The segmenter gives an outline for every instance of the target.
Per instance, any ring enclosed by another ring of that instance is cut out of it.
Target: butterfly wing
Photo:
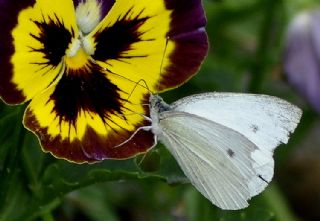
[[[287,143],[289,138],[289,134],[293,132],[297,125],[301,117],[301,110],[295,106],[281,99],[265,95],[261,95],[228,93],[208,93],[184,98],[171,105],[175,111],[182,111],[199,116],[225,126],[238,132],[243,135],[258,147],[251,155],[254,162],[253,167],[257,175],[253,177],[250,183],[250,192],[251,196],[256,195],[262,191],[272,179],[274,167],[273,154],[273,150],[281,143]],[[243,148],[240,144],[237,148]]]
[[[248,183],[251,178],[256,175],[252,167],[253,160],[250,156],[251,152],[255,150],[256,146],[240,133],[221,125],[191,114],[180,112],[169,111],[161,114],[161,119],[159,125],[162,131],[158,136],[159,140],[163,142],[176,159],[184,172],[194,186],[207,198],[214,204],[224,209],[240,209],[248,206],[247,200],[251,198]]]

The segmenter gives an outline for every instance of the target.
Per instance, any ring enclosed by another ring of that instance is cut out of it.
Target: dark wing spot
[[[76,120],[81,111],[86,111],[98,114],[105,123],[107,118],[109,120],[109,115],[116,114],[121,114],[122,100],[119,94],[119,89],[116,85],[112,84],[100,70],[100,67],[90,63],[89,67],[84,67],[75,71],[73,70],[68,70],[68,73],[64,73],[62,78],[59,82],[54,92],[50,97],[50,100],[53,100],[55,104],[53,111],[58,115],[61,121],[66,121],[75,126]]]
[[[254,133],[257,133],[259,129],[259,127],[258,126],[253,124],[252,126],[251,124],[251,128]]]
[[[227,151],[228,155],[232,158],[234,157],[235,153],[233,150],[229,149]]]
[[[44,63],[36,63],[38,64],[47,66],[50,65],[56,66],[60,63],[63,56],[64,56],[69,44],[71,43],[72,36],[74,35],[73,30],[71,34],[67,29],[66,29],[62,20],[60,20],[55,14],[55,19],[49,18],[47,22],[43,20],[42,22],[37,21],[33,21],[37,26],[39,28],[40,32],[39,36],[31,33],[30,35],[35,39],[42,43],[42,48],[31,48],[31,51],[40,52],[44,54],[44,58],[48,61]]]
[[[128,18],[132,12],[132,8],[123,16],[118,18],[117,22],[111,26],[95,34],[96,50],[93,56],[94,59],[102,61],[105,61],[109,59],[116,59],[138,57],[146,57],[147,55],[128,56],[125,52],[132,49],[132,44],[136,42],[143,41],[151,41],[154,39],[147,39],[143,40],[142,36],[145,32],[139,32],[139,28],[151,17],[140,17],[143,10],[134,18]]]

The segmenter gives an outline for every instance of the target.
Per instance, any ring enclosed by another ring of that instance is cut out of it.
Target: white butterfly
[[[302,113],[299,108],[279,98],[263,95],[228,93],[205,93],[184,98],[170,105],[166,104],[158,95],[152,95],[150,99],[150,113],[152,125],[143,129],[151,129],[157,140],[161,141],[169,150],[178,162],[185,174],[199,191],[214,204],[223,209],[235,210],[247,207],[249,199],[263,191],[273,177],[274,166],[273,151],[280,143],[288,143],[289,134],[293,132],[300,120]]]

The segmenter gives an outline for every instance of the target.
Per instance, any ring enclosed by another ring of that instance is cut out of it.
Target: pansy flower
[[[208,45],[204,27],[206,22],[202,5],[200,0],[55,0],[1,0],[0,5],[0,21],[1,25],[0,42],[0,96],[7,104],[18,104],[29,102],[24,117],[24,126],[37,135],[44,151],[52,153],[56,157],[79,163],[97,161],[110,158],[117,159],[127,158],[148,150],[153,145],[153,135],[149,132],[141,130],[127,143],[117,146],[132,136],[135,131],[142,126],[148,124],[143,116],[148,114],[148,106],[140,105],[148,101],[149,91],[137,86],[142,79],[152,93],[157,93],[180,85],[195,74],[206,54]]]

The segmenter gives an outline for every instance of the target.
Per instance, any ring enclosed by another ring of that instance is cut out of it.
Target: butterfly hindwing
[[[176,159],[184,172],[194,186],[207,198],[216,205],[224,209],[239,209],[248,206],[247,200],[251,198],[248,182],[256,175],[252,167],[253,161],[250,154],[255,150],[256,146],[245,137],[229,128],[223,126],[194,115],[182,112],[168,111],[161,115],[159,124],[162,129],[162,133],[158,137],[164,143]]]

